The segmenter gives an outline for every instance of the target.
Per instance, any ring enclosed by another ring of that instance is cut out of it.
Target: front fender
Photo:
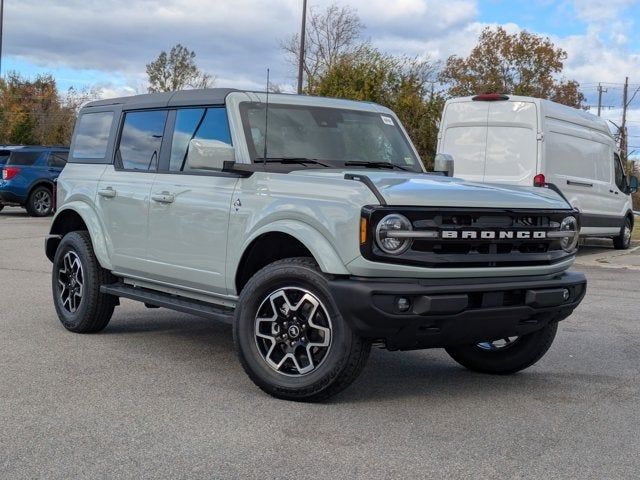
[[[91,206],[84,202],[75,200],[64,204],[55,214],[50,231],[50,235],[56,235],[60,232],[56,230],[62,222],[61,221],[71,211],[79,215],[84,223],[90,235],[94,252],[98,261],[102,267],[108,270],[113,270],[109,255],[109,251],[105,234],[102,225],[96,212]]]
[[[243,244],[238,257],[231,271],[236,272],[240,259],[246,250],[253,241],[260,236],[267,233],[277,232],[287,234],[295,238],[303,244],[311,253],[324,273],[339,275],[350,275],[341,259],[326,237],[313,227],[299,220],[285,220],[283,219],[264,225],[257,229],[247,238]]]

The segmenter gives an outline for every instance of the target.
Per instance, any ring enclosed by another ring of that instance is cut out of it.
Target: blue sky
[[[2,71],[15,70],[31,78],[39,73],[53,73],[61,90],[69,88],[96,87],[104,97],[146,92],[144,65],[179,41],[197,52],[198,65],[217,77],[217,85],[256,89],[263,86],[266,67],[271,67],[273,81],[286,88],[293,88],[296,71],[279,50],[279,42],[298,29],[302,0],[237,0],[230,2],[195,0],[47,0],[5,0],[5,32]],[[337,3],[355,8],[366,27],[364,33],[376,46],[389,52],[445,60],[450,54],[467,55],[483,26],[500,24],[512,32],[525,29],[547,36],[569,53],[564,72],[566,77],[580,81],[589,103],[595,103],[597,82],[608,82],[609,90],[605,95],[605,104],[617,108],[605,109],[605,115],[620,119],[621,84],[627,74],[634,87],[640,86],[640,0],[535,0],[521,1],[487,0],[351,0]],[[640,144],[640,94],[632,106],[631,122]],[[332,0],[309,0],[310,7],[323,8]]]

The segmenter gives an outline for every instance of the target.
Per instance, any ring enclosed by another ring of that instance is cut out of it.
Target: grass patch
[[[636,241],[640,241],[640,222],[639,222],[633,227],[635,227],[632,233],[632,239]]]

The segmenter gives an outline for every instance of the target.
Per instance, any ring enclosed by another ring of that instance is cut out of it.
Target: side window
[[[33,151],[29,152],[12,152],[7,162],[7,165],[30,166],[33,166],[39,159],[43,152]]]
[[[68,154],[67,152],[50,152],[48,158],[48,165],[52,167],[64,168],[67,162]]]
[[[626,189],[626,182],[625,177],[620,158],[617,153],[614,153],[614,163],[615,181],[616,185],[620,191],[624,192]]]
[[[203,109],[205,108],[181,109],[176,112],[176,116],[175,129],[173,135],[169,171],[176,172],[184,171],[189,143],[192,139],[213,140],[218,140],[226,143],[231,144],[230,134],[226,112],[223,107]]]
[[[166,110],[131,112],[125,114],[124,122],[117,153],[122,168],[128,170],[153,171],[157,170],[158,158],[162,142],[167,114]]]
[[[85,113],[81,115],[78,121],[72,154],[73,158],[90,159],[101,159],[105,157],[114,114],[113,112],[98,112],[96,113]]]

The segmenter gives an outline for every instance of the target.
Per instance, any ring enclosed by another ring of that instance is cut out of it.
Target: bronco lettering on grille
[[[441,233],[441,239],[484,239],[488,240],[495,239],[543,239],[547,238],[547,233],[544,231],[514,231],[470,230],[463,230],[459,231],[455,230],[443,230]]]

